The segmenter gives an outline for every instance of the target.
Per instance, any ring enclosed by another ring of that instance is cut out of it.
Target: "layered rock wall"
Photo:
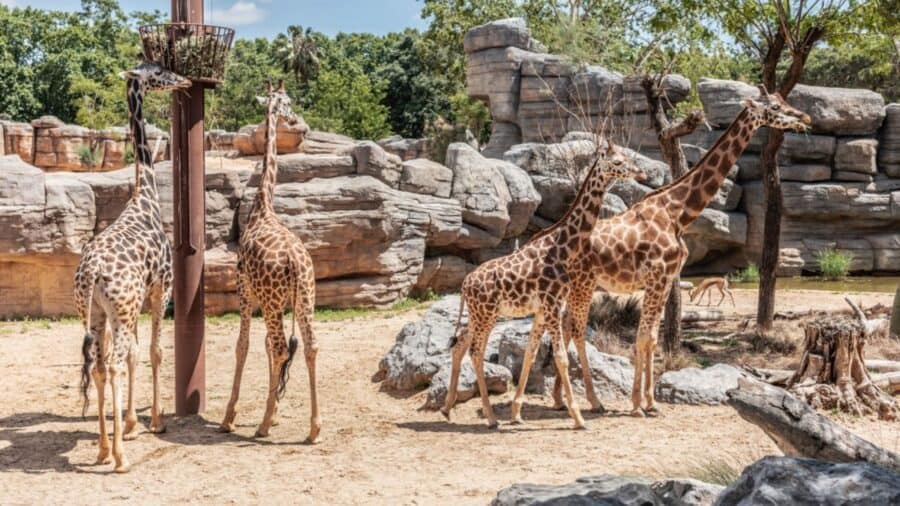
[[[125,167],[126,151],[131,148],[129,132],[126,127],[116,127],[103,130],[95,130],[76,125],[68,125],[53,116],[44,116],[27,123],[0,121],[0,155],[15,154],[28,163],[48,171],[108,171]],[[151,148],[156,154],[156,160],[164,160],[169,158],[169,135],[154,126],[147,124],[147,135]],[[93,156],[87,157],[81,156],[86,151],[90,151]]]
[[[787,101],[812,116],[812,131],[805,134],[787,133],[779,155],[780,172],[784,185],[785,214],[782,229],[782,276],[817,270],[816,254],[823,249],[832,248],[851,254],[853,272],[900,272],[900,215],[897,204],[900,193],[900,104],[885,105],[883,98],[873,91],[797,85]],[[577,67],[558,55],[547,54],[532,37],[522,19],[506,19],[478,26],[466,35],[468,94],[487,103],[493,118],[492,137],[483,152],[486,156],[500,158],[526,169],[543,199],[535,217],[538,223],[547,223],[559,217],[570,201],[575,187],[560,173],[586,157],[586,148],[571,143],[573,139],[591,137],[577,132],[596,132],[602,125],[608,137],[640,153],[639,163],[649,167],[648,159],[662,160],[639,80],[596,66]],[[762,246],[764,199],[761,181],[760,154],[768,133],[764,128],[757,133],[711,205],[691,227],[685,237],[691,251],[687,273],[725,272],[758,260]],[[758,88],[742,82],[702,79],[696,87],[711,129],[702,128],[682,140],[689,165],[697,163],[740,111],[742,99],[759,97]],[[623,209],[666,181],[659,180],[645,186],[632,181],[613,186],[606,207]],[[663,82],[669,105],[675,105],[690,95],[692,83],[682,76],[670,75]]]

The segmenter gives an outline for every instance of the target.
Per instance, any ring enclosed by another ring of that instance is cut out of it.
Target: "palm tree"
[[[308,27],[304,30],[302,26],[296,25],[290,25],[287,30],[287,35],[280,33],[274,42],[276,55],[282,65],[285,72],[291,72],[299,84],[306,84],[318,71],[320,64],[318,56],[319,50],[312,29]]]

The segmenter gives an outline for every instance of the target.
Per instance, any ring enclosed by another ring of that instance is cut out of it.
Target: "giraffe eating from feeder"
[[[153,384],[150,433],[164,432],[159,403],[159,367],[162,360],[162,351],[159,343],[161,319],[170,295],[173,276],[171,247],[164,231],[151,151],[147,142],[143,112],[143,98],[146,90],[182,90],[191,86],[191,81],[155,64],[144,62],[134,68],[119,75],[126,80],[130,130],[133,137],[136,178],[131,199],[117,219],[84,246],[74,279],[74,298],[76,308],[83,321],[86,333],[83,344],[82,392],[85,413],[88,405],[88,392],[91,376],[97,389],[98,417],[100,431],[98,463],[109,463],[110,445],[106,429],[105,404],[105,385],[109,381],[112,393],[114,437],[111,450],[116,472],[127,472],[130,466],[122,448],[122,439],[133,439],[137,434],[137,417],[134,405],[134,386],[137,356],[137,321],[144,299],[149,298],[152,317],[150,350]],[[122,428],[121,389],[126,367],[128,374],[128,404]],[[106,333],[107,323],[113,331]]]

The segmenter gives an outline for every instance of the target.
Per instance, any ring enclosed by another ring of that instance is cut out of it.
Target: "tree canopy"
[[[658,66],[655,54],[694,81],[701,77],[741,78],[757,82],[761,77],[752,49],[732,29],[742,3],[772,5],[767,1],[718,0],[732,18],[703,9],[712,3],[690,0],[423,0],[421,14],[429,26],[423,31],[410,30],[378,36],[365,33],[340,33],[330,38],[311,27],[290,26],[272,38],[236,39],[224,84],[207,96],[208,127],[234,130],[262,119],[263,112],[255,100],[268,79],[286,79],[288,91],[311,126],[357,137],[375,138],[393,133],[411,137],[422,136],[437,118],[471,127],[478,135],[488,130],[489,118],[486,109],[465,94],[465,57],[462,44],[466,31],[481,23],[512,16],[524,16],[533,34],[553,52],[569,55],[577,61],[600,64],[624,72]],[[23,122],[44,114],[96,128],[125,124],[127,112],[119,72],[136,63],[141,49],[135,26],[166,20],[162,11],[124,13],[116,0],[83,0],[77,13],[0,5],[0,52],[0,115]],[[889,101],[900,99],[900,40],[897,17],[888,0],[871,0],[854,3],[866,21],[864,30],[855,26],[853,38],[833,37],[810,54],[806,80],[815,84],[867,87],[883,93]],[[164,128],[167,124],[168,96],[155,94],[147,99],[148,120]]]

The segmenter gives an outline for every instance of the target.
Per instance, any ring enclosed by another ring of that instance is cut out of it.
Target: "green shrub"
[[[853,257],[849,254],[843,253],[833,249],[826,249],[817,253],[816,258],[819,263],[822,274],[825,278],[832,280],[842,279],[848,275],[850,264]]]
[[[87,145],[83,145],[78,150],[79,160],[89,171],[93,171],[101,161],[102,153],[100,145],[93,149]]]
[[[731,276],[733,280],[738,283],[758,283],[760,277],[758,268],[755,263],[749,263],[747,267],[738,271]]]

